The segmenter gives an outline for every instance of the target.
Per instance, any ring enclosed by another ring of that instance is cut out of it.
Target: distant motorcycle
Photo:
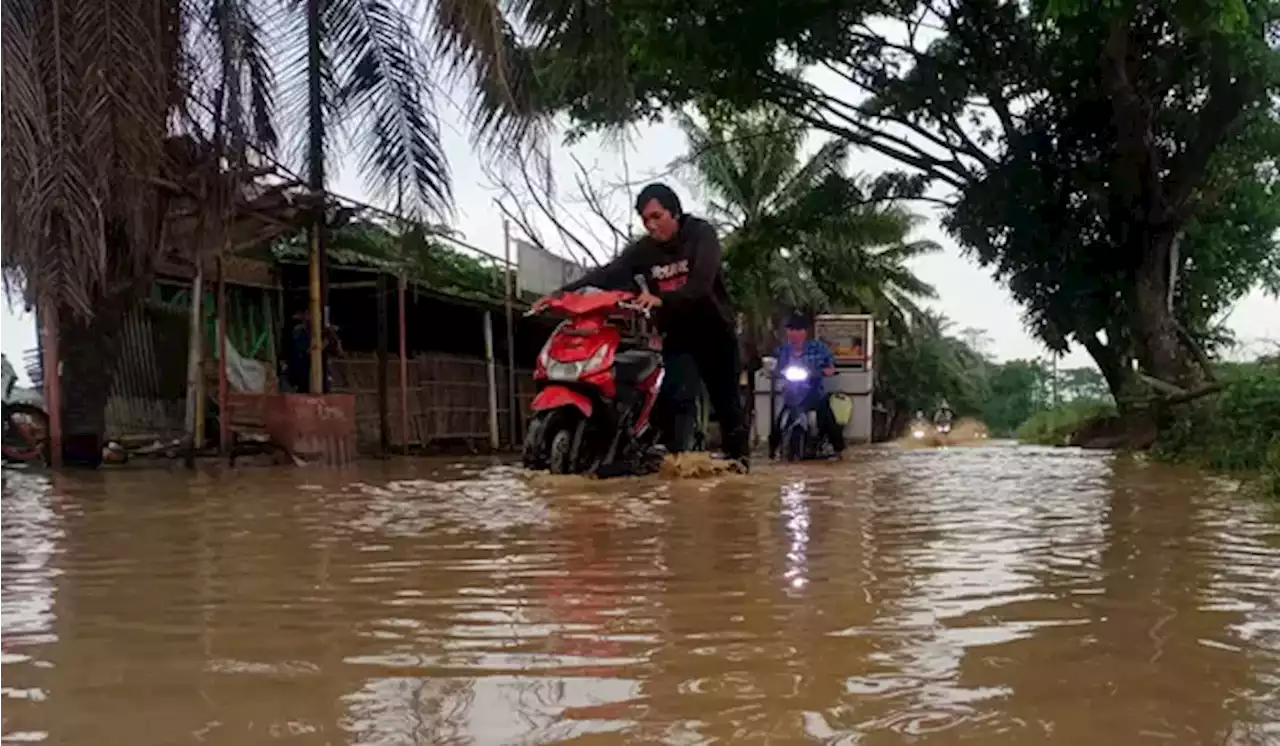
[[[913,440],[922,441],[929,435],[932,428],[931,423],[924,417],[923,412],[917,412],[910,425],[910,435]]]
[[[4,421],[1,451],[5,462],[14,463],[47,461],[49,419],[44,407],[43,397],[37,391],[16,387],[17,375],[6,357],[3,361],[3,399],[0,417]]]

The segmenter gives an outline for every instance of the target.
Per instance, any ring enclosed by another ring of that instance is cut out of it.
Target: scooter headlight
[[[571,381],[577,380],[592,371],[602,366],[608,353],[608,346],[601,346],[589,359],[571,362],[563,362],[552,359],[548,356],[546,367],[548,380]]]
[[[922,439],[924,436],[924,431],[921,429],[917,429],[912,432],[912,434],[915,439]]]
[[[804,367],[797,365],[789,365],[783,370],[783,375],[786,380],[792,382],[800,382],[808,380],[809,376],[809,372]]]

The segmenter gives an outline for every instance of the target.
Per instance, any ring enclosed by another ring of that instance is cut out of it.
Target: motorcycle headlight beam
[[[790,365],[785,368],[783,372],[784,378],[791,382],[798,382],[805,381],[809,378],[809,374],[807,370],[801,366],[795,365]]]

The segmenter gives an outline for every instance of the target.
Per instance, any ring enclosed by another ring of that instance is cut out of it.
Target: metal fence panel
[[[582,265],[546,251],[523,240],[511,239],[516,249],[517,273],[517,288],[522,293],[530,293],[541,296],[553,292],[568,283],[581,277],[587,271]]]

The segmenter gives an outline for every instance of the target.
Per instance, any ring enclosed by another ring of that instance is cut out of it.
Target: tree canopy
[[[895,160],[909,175],[928,181],[930,197],[946,204],[944,227],[1010,288],[1033,331],[1056,351],[1075,341],[1090,351],[1116,394],[1138,387],[1136,401],[1147,397],[1151,380],[1132,377],[1134,364],[1169,391],[1196,390],[1211,373],[1201,352],[1218,315],[1253,287],[1280,288],[1280,212],[1276,96],[1280,91],[1280,53],[1275,45],[1280,5],[1276,0],[1123,0],[1111,3],[1051,2],[1024,4],[981,0],[951,4],[868,1],[833,3],[620,0],[609,5],[611,20],[587,33],[572,15],[529,53],[542,66],[546,102],[589,128],[652,118],[706,99],[747,111],[769,103],[809,126]],[[589,48],[569,66],[564,53]]]
[[[679,120],[690,148],[682,161],[708,204],[709,216],[723,232],[726,274],[732,293],[761,341],[771,336],[782,315],[794,309],[811,313],[835,311],[873,313],[897,329],[905,329],[907,315],[918,312],[917,301],[937,295],[905,265],[909,260],[939,249],[933,242],[910,239],[919,219],[897,200],[904,190],[900,182],[875,183],[849,175],[849,144],[835,139],[820,144],[807,159],[801,154],[808,133],[795,119],[772,108],[740,113],[708,106],[699,118],[683,114]]]
[[[516,58],[503,53],[515,44],[511,25],[495,4],[468,0],[434,2],[424,27],[416,8],[378,0],[201,0],[52,4],[29,0],[5,0],[3,29],[4,157],[3,178],[4,271],[11,286],[62,305],[70,317],[89,318],[102,297],[145,286],[156,259],[171,249],[164,229],[174,189],[195,195],[211,247],[223,248],[215,227],[226,218],[230,193],[258,191],[262,174],[292,154],[322,175],[325,160],[354,151],[369,191],[385,204],[398,203],[417,216],[446,214],[452,205],[449,175],[433,108],[431,59],[444,59],[454,74],[468,76],[478,135],[515,141],[533,131],[540,118],[530,104]],[[546,8],[527,6],[522,14],[534,29],[547,22]]]

